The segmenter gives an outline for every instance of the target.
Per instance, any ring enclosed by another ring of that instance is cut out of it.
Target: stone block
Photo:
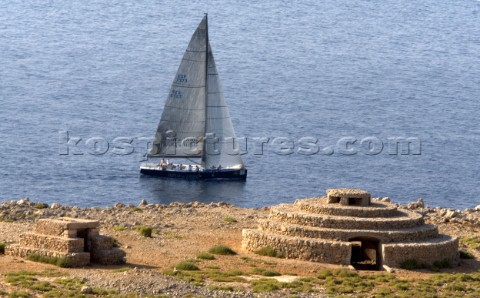
[[[89,246],[88,250],[93,252],[93,251],[110,249],[114,247],[114,241],[112,237],[101,235],[97,235],[99,236],[91,237],[88,242]]]
[[[77,238],[77,230],[65,230],[63,234],[64,237],[69,238]]]
[[[112,249],[97,250],[93,252],[92,253],[92,257],[91,255],[92,262],[103,265],[114,265],[121,264],[125,263],[125,257],[126,255],[124,251],[118,248],[110,248]]]
[[[56,236],[63,236],[65,231],[68,230],[67,227],[66,223],[61,221],[55,221],[48,219],[40,219],[36,222],[34,231],[39,234],[49,235]]]
[[[13,244],[8,246],[7,245],[5,253],[8,255],[25,258],[32,254],[55,258],[64,258],[68,267],[79,267],[87,265],[90,263],[90,253],[86,252],[67,253],[63,253],[44,249],[40,249],[28,247],[23,247],[17,244]]]
[[[99,222],[95,220],[78,219],[76,218],[61,217],[56,219],[41,219],[37,220],[35,227],[35,232],[41,234],[57,236],[63,236],[65,231],[70,230],[76,230],[95,229],[99,227]]]
[[[74,252],[84,252],[84,239],[78,238],[68,238],[56,236],[46,235],[42,235],[32,232],[28,232],[21,235],[19,244],[24,247],[37,248],[61,252],[65,253]]]
[[[68,221],[67,226],[68,229],[77,229],[75,230],[84,229],[95,229],[99,227],[99,222],[95,220],[89,220],[73,218],[62,218],[62,220]]]

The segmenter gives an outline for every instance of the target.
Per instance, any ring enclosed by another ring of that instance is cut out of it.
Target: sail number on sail
[[[177,90],[171,90],[170,97],[175,98],[181,98],[182,96],[181,91]]]
[[[183,74],[178,74],[176,79],[176,83],[186,83],[188,82],[187,77],[187,75]]]

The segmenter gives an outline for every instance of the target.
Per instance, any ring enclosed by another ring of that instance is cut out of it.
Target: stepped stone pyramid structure
[[[352,265],[356,268],[378,270],[385,266],[398,267],[407,260],[415,260],[420,263],[429,264],[445,260],[454,265],[459,263],[458,238],[440,234],[436,225],[425,224],[423,215],[413,211],[399,208],[395,205],[382,200],[371,200],[370,193],[356,189],[328,189],[326,197],[296,200],[295,204],[283,204],[272,207],[269,218],[260,221],[258,230],[244,229],[242,246],[246,250],[254,251],[266,247],[272,247],[287,257],[311,261],[344,265]]]
[[[36,221],[34,232],[28,232],[21,235],[19,243],[7,246],[5,253],[12,256],[27,257],[32,254],[50,257],[63,258],[67,261],[67,266],[72,267],[84,266],[92,262],[105,265],[119,264],[124,263],[125,252],[115,246],[115,240],[109,236],[99,235],[99,221],[64,217],[55,219],[40,219]]]

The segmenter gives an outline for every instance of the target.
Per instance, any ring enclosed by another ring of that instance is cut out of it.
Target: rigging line
[[[192,160],[189,158],[186,159],[193,163],[199,165],[200,165],[202,164],[197,162],[193,160]]]
[[[208,117],[208,111],[207,107],[208,103],[208,67],[209,49],[209,45],[208,24],[208,13],[205,13],[205,74],[205,79],[204,98],[205,102],[204,103],[205,113],[204,132],[206,132],[208,125],[207,121]],[[205,156],[206,148],[206,143],[204,140],[202,148],[202,164],[206,164],[206,154]]]

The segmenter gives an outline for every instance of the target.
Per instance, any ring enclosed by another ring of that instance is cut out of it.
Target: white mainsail
[[[202,157],[202,166],[208,169],[212,167],[228,169],[243,169],[244,165],[238,147],[235,143],[235,133],[225,99],[208,38],[208,27],[207,16],[205,16],[193,35],[177,72],[158,126],[149,156],[154,157]]]
[[[154,157],[201,157],[203,152],[203,141],[205,134],[205,96],[206,74],[205,68],[206,60],[207,36],[207,19],[204,17],[193,35],[186,50],[171,87],[155,136],[149,156]]]

